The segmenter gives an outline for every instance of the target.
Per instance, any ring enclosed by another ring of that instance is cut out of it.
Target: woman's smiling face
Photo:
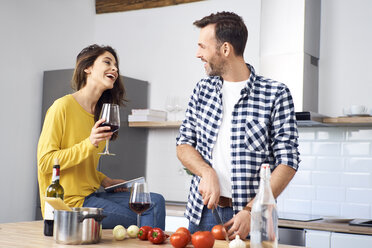
[[[97,86],[101,86],[104,90],[108,89],[112,89],[116,80],[119,77],[118,72],[117,63],[115,58],[111,53],[106,51],[106,52],[99,56],[98,56],[93,65],[84,70],[87,74],[87,82],[92,81],[94,81]]]

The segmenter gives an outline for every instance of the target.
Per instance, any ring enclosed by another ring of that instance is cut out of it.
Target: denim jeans
[[[208,209],[205,205],[202,212],[202,215],[201,220],[198,226],[190,222],[189,223],[189,228],[188,228],[191,233],[193,233],[197,231],[211,231],[211,229],[216,225],[221,223],[217,223],[214,217],[211,209]],[[233,216],[233,211],[232,207],[226,207],[222,208],[218,206],[217,206],[216,210],[219,212],[223,223],[225,223],[230,220]]]
[[[113,228],[117,225],[122,225],[126,228],[131,225],[137,225],[137,214],[129,208],[129,204],[130,192],[119,192],[113,193],[101,192],[93,193],[85,198],[84,202],[83,207],[103,208],[103,213],[106,217],[102,220],[102,227],[106,229]],[[140,226],[145,226],[158,227],[164,230],[165,228],[165,201],[162,195],[155,193],[150,194],[152,203],[149,209],[141,214]]]

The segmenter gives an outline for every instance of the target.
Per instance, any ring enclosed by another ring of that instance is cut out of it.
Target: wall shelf
[[[339,117],[325,118],[323,119],[323,123],[328,124],[332,124],[344,126],[372,126],[372,116],[358,116],[354,117]]]
[[[344,126],[357,127],[372,127],[372,116],[366,116],[364,117],[358,116],[356,117],[330,117],[324,118],[322,123],[319,124],[325,123],[323,124],[325,125],[319,125],[317,126],[330,127]],[[138,128],[179,128],[182,123],[182,121],[173,121],[153,122],[149,122],[145,121],[147,122],[129,122],[129,127]],[[310,127],[313,125],[307,125],[303,126],[299,123],[299,127]]]
[[[179,128],[182,122],[183,121],[172,121],[154,122],[149,122],[145,121],[147,122],[129,122],[129,127],[142,128]]]

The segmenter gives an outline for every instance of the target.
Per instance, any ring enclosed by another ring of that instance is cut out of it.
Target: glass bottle
[[[260,182],[259,189],[254,201],[251,212],[251,219],[250,242],[250,248],[257,248],[268,247],[277,248],[278,246],[278,216],[277,211],[276,204],[271,188],[270,181],[271,173],[269,164],[262,164],[260,171]]]
[[[60,167],[59,162],[57,158],[55,158],[54,162],[52,179],[52,183],[47,187],[46,192],[46,197],[48,197],[61,198],[63,201],[64,195],[64,190],[62,186],[59,181],[60,181]],[[49,203],[45,202],[44,213],[44,235],[47,236],[53,236],[54,215],[53,210],[54,212],[54,209]]]

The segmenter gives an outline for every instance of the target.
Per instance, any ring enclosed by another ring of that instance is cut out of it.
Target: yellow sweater
[[[102,173],[96,170],[100,156],[98,153],[103,150],[105,143],[101,142],[98,148],[91,144],[89,138],[91,130],[94,124],[94,116],[83,109],[81,105],[76,101],[72,95],[67,95],[56,100],[48,110],[46,114],[42,131],[39,139],[37,155],[38,163],[38,175],[42,214],[44,214],[44,198],[47,188],[51,183],[54,158],[58,158],[60,165],[60,182],[64,189],[64,201],[71,207],[82,207],[84,198],[98,189],[102,181],[106,176]]]

